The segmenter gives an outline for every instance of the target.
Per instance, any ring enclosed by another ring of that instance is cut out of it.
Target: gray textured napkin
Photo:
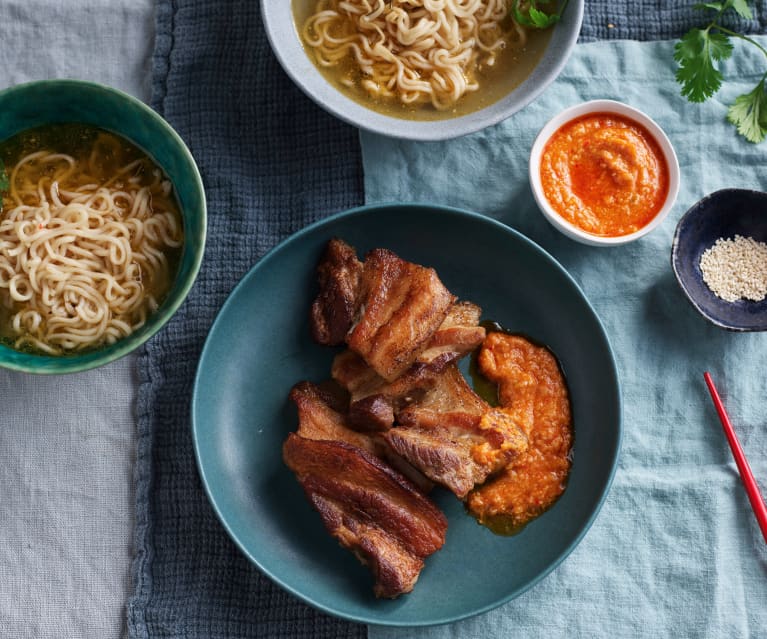
[[[205,336],[219,308],[239,278],[274,244],[318,218],[363,202],[363,189],[357,132],[318,109],[299,92],[279,68],[269,48],[261,24],[257,1],[162,0],[158,4],[153,79],[153,106],[165,116],[187,142],[200,167],[206,189],[209,212],[208,239],[201,273],[186,303],[169,324],[146,348],[139,359],[138,433],[135,592],[128,606],[128,626],[132,637],[199,637],[209,639],[243,637],[357,637],[365,634],[364,626],[344,623],[311,609],[274,585],[242,556],[221,527],[201,488],[192,450],[189,413],[193,378]]]
[[[210,212],[208,244],[201,274],[188,300],[166,329],[149,343],[139,359],[141,382],[139,394],[135,592],[129,604],[128,623],[131,637],[228,637],[361,637],[366,627],[332,619],[303,605],[269,582],[239,553],[218,522],[201,488],[192,452],[189,417],[192,384],[198,357],[208,328],[233,285],[268,248],[310,222],[363,201],[361,163],[356,131],[315,108],[283,75],[266,43],[256,0],[159,0],[153,76],[154,105],[185,138],[200,165],[207,192]],[[583,40],[622,38],[650,39],[675,37],[701,19],[680,1],[587,0]],[[766,0],[759,0],[755,20],[737,26],[762,32],[767,18]]]

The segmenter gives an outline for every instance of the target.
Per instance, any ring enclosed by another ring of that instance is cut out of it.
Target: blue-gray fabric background
[[[208,243],[201,273],[187,301],[168,327],[149,343],[139,357],[138,454],[136,469],[137,506],[135,540],[134,591],[127,610],[130,637],[243,638],[364,637],[367,628],[331,618],[302,604],[273,585],[239,553],[218,522],[202,490],[192,453],[189,414],[193,377],[205,335],[223,301],[240,277],[273,245],[314,220],[364,202],[363,177],[357,130],[338,122],[313,105],[287,79],[271,53],[262,28],[258,3],[253,0],[158,0],[156,45],[153,63],[153,105],[182,135],[198,162],[207,190],[209,213]],[[682,1],[587,0],[581,41],[629,38],[641,40],[675,38],[701,19]],[[736,21],[737,27],[760,33],[767,29],[767,0],[758,0],[753,22]]]
[[[443,143],[419,144],[366,133],[361,134],[367,204],[388,201],[437,202],[474,210],[498,219],[532,239],[557,259],[576,280],[602,320],[616,359],[623,403],[623,439],[615,480],[595,523],[570,556],[534,588],[495,610],[451,625],[419,630],[418,639],[506,637],[511,629],[519,637],[641,639],[682,636],[686,639],[761,638],[767,629],[767,549],[750,507],[701,374],[708,369],[720,389],[754,472],[767,493],[766,333],[730,333],[708,323],[687,302],[673,276],[669,258],[675,226],[685,211],[704,195],[723,188],[767,189],[767,155],[764,148],[741,139],[725,118],[726,104],[755,86],[764,70],[763,54],[754,47],[743,47],[722,67],[728,80],[714,100],[694,105],[680,96],[671,65],[674,41],[640,42],[623,40],[579,45],[557,80],[532,104],[497,127]],[[588,247],[564,237],[547,222],[535,204],[529,184],[527,152],[543,123],[568,106],[598,98],[619,99],[646,112],[665,130],[678,156],[682,180],[675,206],[659,227],[636,243],[611,249]],[[368,639],[410,639],[413,629],[369,628]],[[519,534],[523,539],[539,535],[537,520]],[[582,463],[576,422],[574,464]],[[565,371],[570,380],[579,374],[578,363]],[[460,260],[472,260],[471,240]],[[560,317],[561,330],[568,335],[568,317]],[[503,273],[504,278],[525,277],[525,273]],[[513,572],[513,561],[498,569]]]

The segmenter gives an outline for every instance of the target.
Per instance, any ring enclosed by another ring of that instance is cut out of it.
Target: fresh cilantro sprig
[[[714,95],[722,85],[723,75],[716,64],[731,57],[733,50],[732,38],[743,40],[755,46],[767,57],[767,50],[757,41],[723,26],[720,21],[725,12],[732,10],[745,19],[753,19],[752,13],[747,0],[724,0],[720,2],[705,2],[694,5],[693,9],[717,11],[709,24],[703,28],[694,28],[687,32],[675,46],[674,57],[679,65],[676,74],[677,81],[682,85],[681,94],[691,102],[702,102]],[[728,110],[727,119],[737,127],[737,132],[751,142],[756,143],[763,141],[767,135],[767,70],[754,90],[737,97]]]
[[[557,2],[558,9],[553,12],[549,12],[545,11],[538,6],[541,4],[548,5],[552,4],[552,0],[514,0],[512,7],[512,13],[515,21],[524,26],[540,29],[546,29],[552,26],[559,21],[569,1],[565,0],[561,3]]]

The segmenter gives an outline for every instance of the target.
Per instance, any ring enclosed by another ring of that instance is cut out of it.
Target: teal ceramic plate
[[[519,595],[549,573],[572,551],[594,520],[611,483],[620,444],[621,410],[619,386],[612,352],[600,321],[575,282],[553,258],[524,236],[488,218],[459,210],[420,205],[368,206],[340,214],[302,230],[265,256],[242,280],[223,307],[209,335],[199,363],[192,405],[193,438],[201,477],[214,508],[233,540],[262,571],[294,595],[329,613],[356,621],[386,625],[417,626],[450,622],[488,610]],[[435,267],[450,291],[483,307],[483,315],[549,345],[560,359],[571,390],[575,429],[574,461],[568,488],[552,508],[514,537],[497,537],[465,514],[461,503],[445,492],[436,491],[436,500],[449,519],[446,545],[429,559],[413,592],[394,601],[375,600],[369,571],[325,532],[318,514],[309,506],[296,480],[281,460],[281,443],[297,426],[296,412],[286,395],[299,380],[319,381],[328,378],[334,349],[315,345],[309,336],[308,311],[315,292],[315,266],[327,241],[333,237],[344,238],[362,254],[373,247],[388,247],[407,260]]]

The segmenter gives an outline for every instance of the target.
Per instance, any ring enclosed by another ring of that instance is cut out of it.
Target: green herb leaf
[[[749,20],[753,19],[753,15],[749,6],[747,0],[732,0],[730,5],[742,18]]]
[[[10,187],[10,182],[4,164],[2,160],[0,160],[0,194],[9,191]]]
[[[758,143],[764,140],[767,135],[767,92],[765,92],[765,80],[764,76],[754,90],[749,93],[739,96],[729,108],[727,117],[728,121],[735,125],[739,133],[751,142]]]
[[[676,73],[676,80],[682,85],[681,94],[692,102],[702,102],[716,93],[721,86],[723,77],[715,63],[729,58],[734,50],[730,38],[741,40],[755,46],[767,57],[767,49],[756,41],[719,23],[723,14],[731,9],[744,19],[751,20],[754,16],[747,0],[725,0],[718,2],[704,2],[693,5],[696,10],[714,10],[719,12],[704,29],[692,29],[677,42],[674,49],[674,57],[679,66]],[[727,120],[736,126],[738,133],[750,141],[756,143],[763,141],[767,135],[767,93],[765,89],[767,72],[754,90],[738,97],[728,110]]]
[[[693,6],[693,9],[698,10],[702,10],[709,9],[722,12],[724,7],[722,2],[705,2],[703,3],[698,3]]]
[[[515,0],[512,5],[511,11],[513,19],[521,25],[538,29],[545,29],[554,25],[561,17],[563,12],[568,4],[568,0],[564,0],[558,10],[553,13],[549,13],[538,8],[538,0],[528,0],[526,9],[522,9],[521,5],[524,0]],[[544,0],[544,4],[549,4],[551,0]]]
[[[710,97],[719,89],[722,83],[722,75],[713,63],[731,57],[733,47],[728,37],[720,33],[712,33],[708,30],[692,29],[675,45],[674,59],[680,64],[675,77],[682,86],[681,94],[692,102],[701,102]]]
[[[529,12],[529,16],[532,23],[536,28],[543,29],[550,27],[559,20],[559,14],[553,14],[550,15],[542,11],[531,5]]]

